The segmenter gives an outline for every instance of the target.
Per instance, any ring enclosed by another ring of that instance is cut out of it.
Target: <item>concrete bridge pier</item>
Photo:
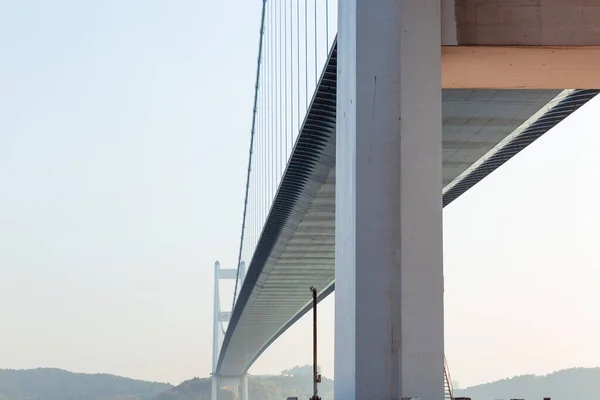
[[[242,392],[242,400],[249,400],[248,378],[248,375],[244,375],[242,378],[242,386],[241,384]]]
[[[440,0],[349,0],[339,2],[336,158],[335,363],[335,398],[342,400],[383,400],[413,398],[424,400],[442,400],[444,395],[443,269],[442,261],[442,153]]]
[[[212,368],[213,372],[212,376],[211,399],[216,400],[218,399],[219,390],[224,387],[232,389],[239,400],[248,400],[248,378],[247,374],[240,376],[223,376],[216,373],[219,355],[221,348],[224,333],[223,328],[223,323],[228,323],[232,313],[221,311],[220,304],[220,293],[219,288],[221,280],[235,280],[240,279],[240,283],[244,281],[246,272],[245,261],[240,263],[239,269],[222,269],[219,262],[216,261],[214,267],[214,293],[213,316],[213,351]]]
[[[219,383],[218,376],[213,375],[211,378],[212,387],[211,390],[211,400],[218,400]]]
[[[214,375],[212,377],[212,385],[211,400],[218,400],[218,394],[220,389],[223,388],[231,389],[236,397],[240,400],[249,400],[248,383],[248,375],[246,374],[240,377],[225,377]]]

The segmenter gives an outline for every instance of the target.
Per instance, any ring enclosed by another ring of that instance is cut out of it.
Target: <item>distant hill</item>
[[[171,388],[163,393],[157,395],[151,400],[209,400],[211,397],[212,384],[210,378],[194,378],[190,380],[185,381],[179,385]],[[219,399],[224,400],[233,400],[234,396],[230,391],[221,390],[219,394]]]
[[[281,400],[286,398],[295,396],[301,399],[308,399],[312,394],[312,382],[311,378],[302,375],[298,376],[281,376],[250,376],[248,384],[249,395],[250,399],[268,400]],[[151,400],[209,400],[211,397],[211,382],[210,378],[198,379],[200,378],[194,378],[168,390],[168,391],[155,397]],[[333,400],[333,380],[323,377],[319,390],[320,397],[324,400]],[[234,400],[233,392],[222,390],[219,395],[219,400]],[[290,373],[289,369],[286,373]]]
[[[0,400],[209,400],[211,395],[211,378],[194,378],[174,387],[168,384],[147,382],[103,374],[78,374],[56,369],[40,369],[30,370],[0,370]],[[455,391],[455,397],[463,396],[478,400],[514,399],[541,400],[545,397],[550,397],[554,400],[600,400],[600,368],[574,368],[543,376],[525,375]],[[270,400],[280,400],[290,397],[296,396],[300,399],[308,399],[312,393],[312,382],[310,376],[306,376],[306,367],[295,367],[276,376],[249,376],[249,393],[251,399]],[[323,400],[333,400],[333,380],[324,377],[318,391]],[[222,390],[219,396],[220,400],[235,400],[232,392]]]
[[[170,384],[148,382],[124,378],[106,374],[87,374],[73,373],[59,369],[39,368],[30,370],[0,370],[0,400],[149,400],[158,394],[172,388]]]
[[[535,400],[541,400],[545,397],[549,397],[553,400],[600,400],[600,368],[572,368],[543,376],[529,375],[524,375],[472,387],[461,390],[455,390],[454,394],[455,398],[461,396],[470,397],[474,400],[518,399]]]
[[[307,399],[311,397],[313,393],[312,377],[303,375],[293,376],[283,376],[251,376],[249,380],[249,395],[250,399],[281,400],[290,397],[297,397],[300,399]],[[333,400],[333,391],[334,381],[322,376],[322,381],[319,387],[319,395],[322,400]]]
[[[454,397],[470,397],[474,400],[520,399],[533,400],[541,400],[545,397],[549,397],[553,400],[600,400],[600,368],[575,368],[557,372],[545,376],[525,375],[454,391]],[[308,399],[312,393],[312,382],[310,376],[306,376],[306,367],[295,367],[289,370],[282,371],[282,375],[276,376],[251,376],[249,380],[249,394],[251,399],[270,400],[281,400],[286,398],[296,396],[300,399]],[[210,400],[211,388],[211,379],[199,379],[195,378],[171,389],[151,400]],[[333,380],[324,377],[319,389],[322,400],[333,400]],[[220,395],[220,399],[233,400],[233,393],[223,391]],[[292,376],[287,375],[291,373],[298,373]]]
[[[541,400],[545,397],[550,397],[554,400],[600,400],[600,368],[574,368],[543,376],[526,375],[503,380],[454,391],[455,397],[470,397],[474,400],[520,399],[533,400]],[[249,376],[249,394],[251,399],[270,400],[279,400],[295,396],[301,399],[308,399],[312,394],[312,382],[310,376],[306,376],[306,367],[295,367],[289,370],[282,371],[282,375],[276,376]],[[210,400],[211,388],[211,382],[209,378],[203,379],[195,378],[169,390],[152,400]],[[322,400],[333,400],[333,380],[323,377],[319,390]],[[219,399],[233,400],[233,393],[222,391]]]

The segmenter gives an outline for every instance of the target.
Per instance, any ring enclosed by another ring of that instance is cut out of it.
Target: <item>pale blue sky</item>
[[[88,1],[0,1],[0,368],[57,367],[80,372],[106,372],[132,377],[176,383],[189,377],[209,375],[211,362],[213,262],[219,258],[224,266],[234,265],[239,238],[257,48],[260,1]],[[595,100],[445,210],[446,328],[447,353],[453,378],[466,385],[523,373],[543,373],[566,367],[600,365],[600,319],[598,315],[600,271],[598,189],[600,100]],[[300,321],[264,354],[251,373],[278,373],[288,366],[311,362],[307,319]],[[333,374],[333,296],[321,305],[321,354],[325,375]]]

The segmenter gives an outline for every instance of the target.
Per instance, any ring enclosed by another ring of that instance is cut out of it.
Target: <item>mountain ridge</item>
[[[144,381],[109,374],[96,374],[76,373],[57,368],[37,368],[33,369],[0,369],[0,400],[149,400],[174,386],[170,384]]]
[[[0,368],[0,373],[5,372],[22,372],[43,370],[48,371],[53,371],[62,373],[66,373],[74,375],[87,376],[103,376],[119,378],[134,381],[140,382],[151,383],[164,384],[174,386],[168,382],[150,381],[142,379],[127,377],[109,373],[99,372],[94,373],[80,372],[71,371],[60,368],[54,367],[37,367],[35,368],[23,368],[19,369],[13,368]]]
[[[595,400],[600,399],[600,367],[593,368],[576,367],[557,371],[543,375],[530,374],[515,376],[487,383],[476,385],[463,389],[456,389],[453,393],[455,397],[470,397],[474,400],[519,399],[536,399],[541,400],[545,397],[549,397],[553,400]]]
[[[40,368],[31,369],[0,369],[0,400],[206,400],[210,399],[211,383],[210,378],[195,378],[187,380],[176,386],[167,383],[151,382],[104,373],[78,373],[56,368]],[[600,368],[590,368],[576,367],[542,375],[527,374],[454,390],[454,397],[470,397],[474,400],[518,399],[541,400],[545,397],[550,397],[554,400],[600,400]],[[279,375],[249,376],[250,399],[271,400],[280,400],[289,397],[308,398],[312,390],[312,379],[302,372],[304,367],[297,367],[284,371]],[[323,376],[323,381],[320,387],[320,394],[323,400],[333,400],[334,381]],[[235,400],[233,392],[222,390],[219,395],[221,400]]]

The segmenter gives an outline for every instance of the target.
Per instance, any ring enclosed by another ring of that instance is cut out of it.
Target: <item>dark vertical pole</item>
[[[317,291],[313,286],[310,289],[312,293],[313,301],[313,396],[310,400],[321,400],[318,396],[318,383],[320,382],[320,378],[317,369]]]

